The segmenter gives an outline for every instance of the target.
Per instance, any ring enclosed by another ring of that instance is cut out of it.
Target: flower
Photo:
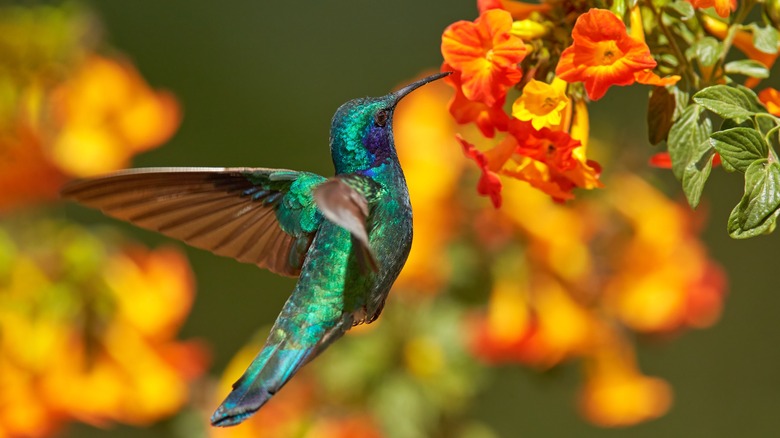
[[[504,161],[500,173],[525,181],[560,201],[574,198],[572,191],[578,187],[589,189],[602,186],[599,181],[600,169],[598,164],[586,158],[583,144],[564,131],[556,131],[546,128],[534,130],[530,123],[516,120],[510,123],[509,134],[504,141],[507,145],[503,146],[512,150],[511,159]],[[579,127],[584,123],[580,114],[577,123]],[[575,132],[574,126],[571,132]]]
[[[482,173],[477,186],[477,192],[481,195],[490,197],[495,208],[500,208],[501,204],[501,181],[497,174],[489,168],[489,161],[485,154],[476,149],[474,145],[466,141],[459,134],[455,137],[461,144],[465,155],[469,158],[473,159],[481,169]]]
[[[773,88],[766,88],[759,93],[758,97],[762,104],[766,107],[768,112],[776,116],[780,116],[780,92]]]
[[[569,98],[565,94],[566,83],[557,78],[553,80],[553,84],[549,84],[539,81],[533,79],[529,81],[523,89],[523,94],[514,102],[512,110],[512,116],[522,121],[531,121],[533,128],[539,130],[546,126],[552,126],[561,124],[562,112],[569,102]]]
[[[180,118],[178,104],[169,93],[152,90],[131,64],[93,54],[91,16],[77,8],[45,9],[20,7],[3,13],[0,22],[0,45],[9,49],[3,60],[3,94],[0,100],[0,148],[3,152],[0,162],[0,210],[7,210],[18,206],[55,198],[60,187],[70,177],[80,177],[117,170],[128,165],[131,157],[166,141],[177,129]]]
[[[508,12],[498,9],[492,9],[482,13],[474,22],[462,21],[454,23],[445,29],[442,38],[441,50],[446,64],[461,73],[463,95],[469,100],[481,102],[490,107],[502,103],[508,88],[519,81],[522,74],[517,64],[526,56],[526,49],[523,41],[511,34],[512,18]]]
[[[572,32],[573,42],[562,54],[556,70],[556,75],[568,82],[576,82],[583,81],[589,97],[594,100],[600,99],[610,86],[617,85],[623,86],[633,84],[636,80],[636,74],[655,67],[656,63],[652,57],[646,44],[629,37],[624,23],[608,10],[592,9],[578,18]]]
[[[605,333],[602,339],[604,343],[597,347],[587,363],[586,383],[580,394],[580,407],[585,417],[595,424],[606,427],[628,426],[662,416],[670,409],[672,401],[672,392],[668,383],[661,379],[643,375],[636,367],[633,351],[626,341],[613,334]]]
[[[732,11],[736,10],[737,4],[737,0],[688,0],[688,2],[696,8],[701,9],[712,7],[714,7],[718,15],[724,18],[729,16]]]
[[[395,284],[399,292],[424,293],[437,293],[451,273],[452,265],[439,256],[446,251],[446,243],[458,228],[457,204],[458,182],[466,164],[454,135],[456,126],[446,108],[451,92],[443,81],[436,81],[421,88],[403,99],[396,109],[394,116],[394,133],[396,149],[403,166],[411,201],[414,206],[413,226],[416,233],[408,259]],[[435,173],[437,178],[429,177]]]
[[[59,132],[49,147],[54,161],[67,173],[76,176],[88,176],[126,167],[132,155],[159,145],[168,139],[178,127],[180,119],[178,105],[170,93],[152,91],[131,65],[92,55],[82,64],[73,77],[52,92],[52,110]]]
[[[468,100],[464,94],[462,88],[461,73],[456,71],[445,79],[446,83],[452,85],[455,89],[455,93],[450,101],[448,106],[450,113],[457,123],[462,124],[475,123],[485,137],[492,138],[495,134],[495,130],[506,131],[509,118],[500,105],[491,107],[481,102]],[[445,64],[442,67],[442,71],[451,71],[450,67]]]
[[[0,230],[0,258],[4,261],[0,279],[0,330],[3,334],[0,358],[0,424],[0,436],[40,437],[58,429],[67,421],[78,420],[101,426],[116,422],[145,425],[171,415],[179,410],[188,399],[188,384],[204,372],[207,360],[203,346],[197,342],[176,340],[176,335],[190,309],[194,292],[194,282],[186,259],[176,250],[166,248],[151,251],[137,246],[117,247],[78,227],[50,221],[35,221],[22,227],[4,225]]]
[[[642,332],[671,332],[689,326],[705,326],[713,323],[719,315],[725,293],[725,279],[720,268],[708,258],[705,250],[694,234],[687,208],[669,200],[655,189],[636,177],[623,176],[616,181],[608,199],[614,210],[618,212],[632,234],[631,238],[623,245],[622,256],[614,259],[611,270],[616,273],[605,282],[603,289],[605,307],[625,325]],[[664,233],[658,234],[659,227],[663,227]]]

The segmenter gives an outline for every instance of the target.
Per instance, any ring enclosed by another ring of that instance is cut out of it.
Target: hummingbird
[[[310,172],[267,168],[148,168],[130,169],[66,184],[61,191],[63,197],[100,210],[106,214],[183,241],[191,245],[264,268],[281,275],[299,277],[296,286],[278,316],[263,347],[210,419],[213,426],[231,426],[241,423],[262,407],[295,373],[355,325],[373,322],[380,314],[391,287],[408,257],[412,240],[412,211],[406,181],[395,150],[392,125],[394,111],[399,101],[415,89],[450,74],[446,72],[432,75],[381,97],[357,98],[340,106],[331,120],[329,146],[336,174],[331,179]]]

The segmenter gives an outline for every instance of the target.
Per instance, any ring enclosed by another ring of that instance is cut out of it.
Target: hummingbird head
[[[430,76],[408,85],[396,91],[381,97],[370,97],[354,99],[342,105],[336,112],[332,120],[330,140],[331,153],[337,173],[349,173],[374,168],[390,160],[397,159],[393,138],[392,123],[394,111],[397,104],[402,98],[417,88],[428,83],[447,76],[451,72],[446,72]]]

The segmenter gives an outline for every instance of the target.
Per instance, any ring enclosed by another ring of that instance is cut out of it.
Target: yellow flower
[[[422,88],[411,94],[399,104],[394,117],[394,133],[396,147],[409,188],[411,202],[414,206],[414,223],[415,235],[409,257],[396,283],[398,291],[411,290],[435,293],[443,281],[449,276],[450,265],[441,258],[457,220],[452,204],[456,201],[455,197],[457,182],[464,167],[460,147],[455,139],[455,124],[447,110],[447,103],[452,93],[445,83],[439,81]]]
[[[39,437],[55,430],[67,421],[77,420],[103,425],[113,422],[148,424],[177,412],[188,399],[188,382],[204,372],[206,359],[203,348],[197,343],[176,341],[175,336],[189,310],[194,288],[192,276],[186,261],[179,252],[169,249],[150,251],[141,248],[121,249],[113,248],[82,229],[53,222],[32,222],[19,229],[0,230],[0,260],[7,261],[0,270],[0,343],[0,435]]]
[[[90,175],[126,168],[132,156],[166,141],[178,127],[180,116],[177,102],[169,93],[152,90],[129,63],[98,56],[90,52],[96,43],[92,16],[73,5],[62,7],[0,7],[0,43],[4,55],[0,61],[0,177],[0,211],[57,197],[58,190],[69,177]]]
[[[566,86],[566,82],[556,78],[551,85],[537,80],[530,80],[523,89],[523,94],[513,103],[512,115],[516,118],[522,121],[531,121],[534,128],[539,130],[547,126],[555,126],[560,124],[562,119],[562,112],[569,102],[569,98],[565,94]]]
[[[614,335],[605,334],[604,345],[598,348],[588,363],[586,383],[580,395],[580,406],[584,415],[593,423],[606,427],[628,426],[662,416],[669,410],[672,400],[672,392],[668,383],[661,379],[642,375],[634,363],[633,352],[624,340],[614,339]]]
[[[53,111],[60,129],[50,148],[54,161],[69,174],[77,176],[87,176],[118,169],[127,165],[132,155],[158,145],[168,139],[178,127],[180,116],[178,106],[174,98],[168,93],[151,90],[136,71],[130,65],[94,55],[85,61],[71,79],[64,83],[53,92],[52,99]]]
[[[531,41],[545,36],[550,30],[543,24],[530,19],[523,19],[525,20],[514,21],[510,31],[511,34],[520,38],[525,41]]]

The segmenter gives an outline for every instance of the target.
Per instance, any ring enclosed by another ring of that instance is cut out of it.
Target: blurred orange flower
[[[415,236],[408,259],[395,284],[399,291],[437,293],[451,273],[451,266],[441,255],[445,253],[447,242],[457,230],[459,221],[459,209],[453,208],[457,203],[458,183],[465,164],[454,136],[456,126],[446,108],[451,92],[448,86],[440,80],[421,88],[403,99],[396,109],[394,117],[394,134],[396,148],[409,188],[411,202],[414,207],[413,221]],[[437,178],[430,178],[433,173]]]
[[[610,339],[608,334],[607,339],[603,339],[604,344],[598,347],[586,363],[586,382],[580,394],[580,407],[585,417],[595,424],[606,427],[629,426],[663,416],[671,408],[672,398],[672,391],[668,383],[661,379],[643,375],[636,367],[633,350],[623,339]]]
[[[759,93],[758,97],[761,103],[766,107],[768,112],[776,116],[780,116],[780,92],[773,88],[766,88]]]
[[[688,0],[688,2],[696,8],[701,9],[709,8],[710,7],[714,7],[718,15],[725,18],[729,16],[732,11],[736,10],[737,6],[737,0]]]
[[[0,211],[44,199],[54,199],[61,184],[70,177],[83,177],[127,167],[133,155],[159,145],[168,139],[178,127],[180,116],[177,102],[169,93],[153,91],[130,65],[91,54],[78,64],[69,66],[73,71],[54,84],[43,86],[38,81],[18,85],[20,94],[25,97],[14,102],[3,102],[11,107],[0,124],[0,148],[5,152],[0,166]],[[51,66],[38,66],[42,75]]]
[[[624,23],[610,11],[601,9],[592,9],[578,18],[572,32],[573,44],[562,52],[555,74],[567,82],[584,82],[589,97],[594,100],[600,99],[612,85],[623,86],[633,84],[636,80],[635,76],[655,67],[656,63],[652,57],[646,44],[629,36]]]
[[[526,48],[523,41],[511,34],[512,18],[508,12],[498,9],[492,9],[482,13],[474,22],[459,21],[449,26],[443,33],[441,50],[446,64],[461,73],[463,95],[469,100],[481,102],[490,107],[503,104],[508,87],[518,82],[521,78],[522,74],[517,64],[526,56]]]
[[[0,330],[3,334],[0,357],[0,436],[43,437],[66,421],[77,420],[100,426],[118,422],[140,425],[153,422],[177,412],[188,399],[188,382],[202,374],[207,361],[205,351],[199,343],[175,341],[175,336],[190,308],[194,292],[192,274],[184,257],[177,251],[170,249],[150,251],[137,247],[115,249],[75,226],[43,222],[16,233],[0,229],[0,258],[9,262],[1,273]]]
[[[170,93],[151,90],[141,76],[131,65],[92,54],[76,71],[71,78],[55,89],[51,95],[51,109],[58,131],[52,142],[49,150],[54,162],[68,174],[81,177],[107,172],[127,166],[132,155],[159,145],[172,136],[181,121],[178,104]]]
[[[612,180],[611,190],[580,203],[578,207],[563,207],[542,194],[511,180],[507,181],[503,191],[504,209],[492,213],[493,224],[508,221],[514,225],[517,240],[524,244],[522,253],[510,252],[513,263],[494,261],[494,284],[486,311],[467,320],[472,352],[487,363],[517,362],[547,369],[569,359],[582,359],[586,370],[586,381],[581,398],[582,413],[591,421],[602,426],[624,426],[662,416],[671,404],[671,391],[668,384],[659,379],[644,376],[637,368],[631,345],[624,337],[625,328],[644,333],[672,333],[688,328],[702,328],[712,325],[719,317],[725,295],[726,283],[722,270],[710,259],[698,237],[689,211],[635,176],[619,175]]]

